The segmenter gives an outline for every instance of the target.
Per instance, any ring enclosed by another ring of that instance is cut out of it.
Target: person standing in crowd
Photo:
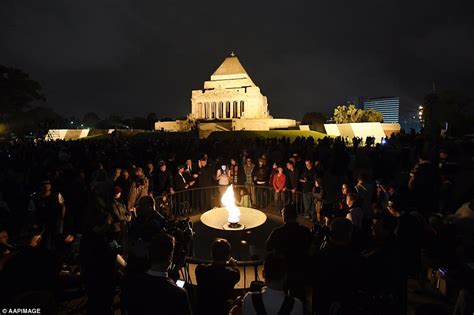
[[[298,175],[295,168],[294,164],[291,160],[286,163],[286,170],[285,174],[286,178],[286,186],[284,189],[284,191],[288,192],[289,202],[296,203],[296,192],[298,188]]]
[[[230,168],[229,166],[230,172],[230,182],[235,186],[240,185],[244,185],[245,183],[245,174],[242,167],[238,164],[236,159],[231,157],[230,162]]]
[[[220,200],[230,183],[230,171],[227,166],[228,165],[223,164],[217,169],[216,174],[216,179],[218,183],[219,187],[219,194],[220,198],[218,199]]]
[[[224,239],[216,239],[212,246],[212,256],[213,262],[208,265],[201,265],[197,266],[195,271],[198,291],[198,297],[197,314],[228,314],[234,298],[234,286],[240,281],[240,273],[237,267],[236,262],[230,255],[231,251],[230,243]]]
[[[341,187],[341,193],[338,202],[337,209],[336,207],[334,216],[337,217],[346,217],[349,212],[349,207],[347,204],[347,198],[348,194],[352,192],[349,185],[347,183],[343,183]]]
[[[438,203],[437,196],[438,188],[437,186],[439,182],[438,173],[436,167],[431,162],[425,154],[420,154],[418,164],[411,170],[408,185],[415,207],[427,218],[432,212],[436,212]]]
[[[158,234],[153,239],[149,247],[149,261],[150,265],[149,269],[145,272],[136,273],[127,275],[123,288],[123,304],[128,315],[136,315],[146,314],[153,310],[157,313],[165,315],[191,315],[191,310],[188,295],[185,289],[178,287],[174,281],[169,278],[168,271],[172,262],[175,243],[174,237],[167,234]]]
[[[371,214],[372,200],[374,192],[373,187],[367,180],[365,173],[360,173],[357,177],[357,183],[354,188],[356,193],[358,197],[359,206],[360,206],[364,214],[364,219],[371,220],[372,215]]]
[[[121,175],[122,171],[122,169],[120,168],[115,168],[113,173],[112,180],[115,183],[113,184],[117,184],[117,182],[119,179]]]
[[[198,161],[198,167],[196,175],[197,175],[196,180],[196,188],[201,188],[198,192],[198,196],[199,204],[201,210],[206,210],[210,208],[212,203],[211,199],[213,195],[209,188],[213,186],[214,179],[212,171],[208,164],[207,158],[203,155]]]
[[[287,277],[287,284],[291,296],[295,296],[304,299],[305,295],[304,289],[305,279],[305,273],[308,269],[307,266],[312,236],[310,230],[297,222],[297,212],[294,204],[288,204],[282,209],[281,213],[284,223],[284,225],[273,230],[266,242],[266,252],[274,251],[286,257]]]
[[[274,199],[275,205],[278,206],[283,206],[285,203],[285,196],[284,192],[286,187],[286,176],[283,171],[283,167],[282,166],[278,166],[277,171],[278,169],[278,173],[275,175],[273,177],[272,185],[275,192]]]
[[[255,167],[256,166],[252,163],[252,159],[248,156],[245,161],[244,171],[245,175],[245,185],[249,194],[250,194],[251,198],[251,204],[254,205],[256,201],[255,191],[254,186],[253,175]]]
[[[256,206],[261,209],[266,208],[268,201],[268,192],[267,187],[269,179],[269,173],[268,169],[266,165],[266,160],[262,157],[258,159],[258,166],[253,169],[253,178],[256,197]]]
[[[376,314],[403,315],[407,314],[406,305],[406,290],[407,280],[406,275],[404,275],[400,250],[400,245],[396,240],[394,233],[397,223],[391,215],[384,213],[375,215],[373,219],[372,232],[374,243],[373,247],[362,253],[365,260],[365,271],[362,272],[366,280],[362,283],[365,286],[370,298],[373,302],[369,305],[370,313]]]
[[[305,217],[309,219],[314,219],[314,209],[312,203],[312,191],[314,183],[315,175],[313,166],[311,161],[309,159],[305,161],[305,167],[304,167],[299,180],[301,184],[302,197],[303,203],[303,208]]]
[[[53,190],[50,180],[43,180],[41,187],[40,192],[33,197],[30,201],[29,207],[29,211],[33,214],[34,222],[40,225],[45,229],[42,237],[43,241],[42,243],[46,248],[50,249],[54,248],[59,238],[63,233],[63,227],[66,210],[64,199],[60,193]]]
[[[302,315],[304,314],[303,305],[300,299],[288,296],[285,292],[284,286],[286,275],[286,267],[284,258],[282,256],[275,253],[269,253],[265,258],[263,270],[263,276],[265,280],[265,285],[261,292],[248,292],[243,299],[242,308],[242,315],[281,314]]]
[[[184,167],[184,174],[183,174],[186,179],[187,182],[189,183],[195,181],[195,179],[198,175],[195,172],[195,168],[193,164],[192,159],[186,159]]]
[[[401,257],[403,270],[406,275],[417,279],[421,270],[421,250],[423,245],[424,233],[424,222],[420,222],[422,216],[418,216],[414,213],[403,210],[403,201],[400,195],[394,195],[389,197],[388,204],[388,209],[391,215],[396,218],[397,225],[394,232],[396,239],[400,246],[401,252]]]
[[[140,199],[146,196],[148,196],[148,188],[147,181],[145,177],[140,177],[134,180],[133,182],[129,192],[127,204],[128,210],[133,212],[136,211],[136,208]]]
[[[128,199],[131,188],[133,181],[128,170],[126,169],[122,169],[120,177],[116,180],[116,185],[121,187],[122,191],[121,197],[123,203],[128,204]]]
[[[348,207],[348,212],[346,218],[351,221],[357,231],[361,231],[363,229],[364,215],[363,210],[360,208],[357,194],[353,193],[349,193],[346,198],[346,203]]]
[[[112,222],[111,216],[106,213],[98,213],[94,219],[93,227],[86,232],[80,243],[80,262],[82,273],[81,275],[85,285],[88,298],[87,303],[88,314],[112,314],[111,308],[115,294],[115,289],[118,267],[117,263],[118,253],[108,243],[106,235]]]
[[[191,188],[195,183],[192,176],[185,176],[185,168],[182,164],[177,167],[177,172],[174,177],[173,181],[174,185],[174,190],[181,193],[173,196],[174,198],[175,211],[180,215],[187,214],[190,210],[189,204],[190,196],[190,192],[182,192]],[[166,217],[170,217],[163,213],[167,213],[168,207],[160,207],[165,204],[161,202],[159,209],[165,211],[161,212]],[[190,182],[187,180],[191,180]]]
[[[382,179],[377,179],[376,182],[376,186],[375,203],[377,203],[382,209],[387,210],[387,205],[390,194],[388,186]]]
[[[275,161],[272,165],[271,170],[270,168],[269,183],[271,187],[273,182],[273,178],[277,173],[278,175],[278,165]]]
[[[338,310],[338,314],[350,314],[357,306],[356,294],[357,290],[361,288],[361,283],[363,279],[360,273],[363,266],[362,258],[352,244],[352,239],[353,227],[350,221],[344,218],[338,217],[330,224],[329,239],[324,248],[314,257],[313,272],[313,313],[318,314],[327,315],[332,314],[331,310]]]
[[[7,228],[3,226],[0,226],[0,271],[2,268],[3,262],[3,258],[10,254],[13,250],[14,252],[15,247],[9,244],[9,236]]]
[[[156,181],[155,184],[155,190],[154,194],[157,196],[161,196],[163,193],[172,194],[174,193],[173,186],[173,175],[169,169],[168,170],[167,165],[164,161],[160,161],[158,165],[159,165],[159,169],[157,174],[155,174]]]
[[[122,237],[126,230],[126,223],[132,219],[127,209],[126,205],[121,202],[121,198],[122,190],[119,186],[115,186],[114,191],[114,197],[112,201],[111,207],[112,227],[112,238],[120,244],[124,238]]]
[[[318,222],[322,222],[322,216],[321,211],[322,213],[323,200],[324,194],[323,196],[323,191],[322,182],[320,178],[316,178],[314,182],[314,186],[312,192],[313,199],[314,201],[314,205],[316,216],[316,221]]]
[[[182,191],[190,188],[194,183],[194,181],[188,183],[188,179],[186,175],[185,177],[185,167],[182,165],[178,165],[178,170],[175,176],[173,181],[174,183],[174,190],[177,191]]]
[[[154,166],[153,162],[149,161],[146,164],[146,171],[145,175],[148,181],[148,189],[150,196],[151,194],[152,196],[155,191],[155,187],[154,186],[156,181],[155,178],[155,173]]]
[[[57,313],[57,307],[54,293],[58,289],[59,281],[58,277],[60,264],[55,254],[41,245],[43,229],[39,226],[32,224],[23,226],[20,237],[20,242],[16,248],[9,247],[12,251],[6,258],[4,262],[0,261],[2,264],[0,271],[0,296],[2,308],[16,308],[30,305],[35,308],[40,308],[42,313],[53,314]]]

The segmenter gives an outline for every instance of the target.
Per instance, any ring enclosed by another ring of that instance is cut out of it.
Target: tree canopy
[[[9,114],[20,112],[30,107],[34,101],[45,101],[46,99],[41,90],[41,85],[36,81],[31,79],[28,74],[19,69],[0,65],[0,113]]]
[[[356,108],[356,106],[352,104],[348,105],[349,106],[343,105],[338,106],[334,109],[333,120],[337,123],[349,123],[370,122],[383,122],[383,115],[379,112],[372,109],[366,110]]]
[[[325,132],[324,124],[327,120],[327,119],[322,113],[316,112],[309,112],[304,115],[302,120],[302,124],[307,125],[309,125],[311,130],[317,131],[320,132]]]

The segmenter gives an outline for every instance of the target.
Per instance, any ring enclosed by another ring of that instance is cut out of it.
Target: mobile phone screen
[[[176,282],[176,285],[181,288],[183,288],[185,283],[185,281],[180,279],[179,278]]]

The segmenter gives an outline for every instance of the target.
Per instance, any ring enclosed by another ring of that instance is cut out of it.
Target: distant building
[[[399,121],[400,101],[400,97],[382,97],[378,98],[366,99],[364,102],[364,110],[372,109],[382,113],[384,122],[387,123],[398,123]]]
[[[191,101],[191,111],[186,120],[178,120],[174,122],[155,122],[155,130],[159,130],[173,132],[188,131],[190,122],[195,122],[201,138],[206,137],[213,131],[248,130],[267,131],[265,130],[296,128],[296,120],[281,118],[274,118],[269,114],[267,97],[262,94],[259,87],[254,83],[234,53],[228,56],[211,76],[209,80],[205,81],[202,89],[192,90]]]
[[[192,91],[192,114],[196,119],[203,120],[213,120],[217,119],[228,120],[244,118],[269,118],[267,98],[261,93],[259,87],[255,85],[235,55],[231,53],[211,76],[210,80],[204,82],[204,89],[201,89]]]

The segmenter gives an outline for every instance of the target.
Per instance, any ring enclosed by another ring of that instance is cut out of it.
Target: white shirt
[[[284,291],[279,290],[275,290],[267,287],[264,287],[261,292],[262,292],[262,296],[263,302],[267,315],[277,315],[283,303],[285,295]],[[251,295],[256,293],[249,292],[245,296],[243,300],[243,304],[242,308],[243,312],[243,315],[255,315],[257,314],[253,304],[252,297]],[[290,314],[293,315],[303,315],[303,305],[301,301],[297,298],[295,298],[295,302],[292,310]]]

